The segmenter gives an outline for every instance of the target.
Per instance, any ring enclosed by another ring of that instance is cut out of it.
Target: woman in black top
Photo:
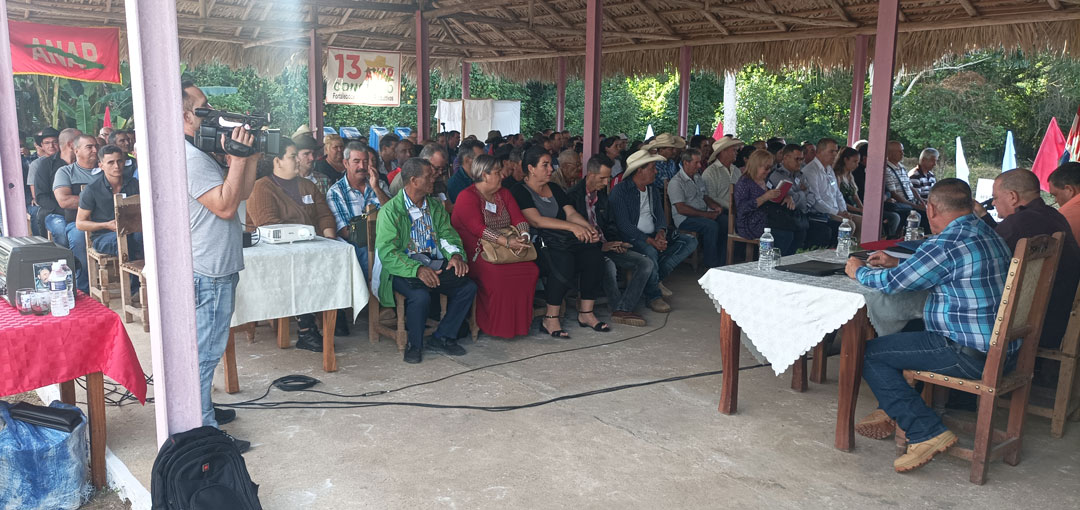
[[[601,293],[604,268],[600,247],[600,234],[574,208],[566,194],[558,185],[549,182],[552,172],[551,157],[541,146],[528,150],[522,161],[526,177],[512,189],[512,194],[529,224],[539,234],[543,247],[539,252],[539,263],[546,278],[545,285],[547,308],[540,330],[557,338],[569,338],[569,334],[562,329],[559,319],[560,308],[566,294],[577,279],[580,296],[578,311],[579,326],[605,332],[611,331],[607,324],[598,320],[593,311],[595,300]]]

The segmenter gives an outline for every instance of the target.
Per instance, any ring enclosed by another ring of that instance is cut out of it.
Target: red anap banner
[[[119,52],[119,28],[92,28],[61,26],[9,21],[10,43],[14,74],[39,74],[92,82],[121,83]]]

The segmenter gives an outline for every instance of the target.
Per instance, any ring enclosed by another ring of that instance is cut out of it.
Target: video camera
[[[246,157],[259,153],[276,156],[281,154],[281,134],[279,129],[261,129],[270,123],[269,113],[264,116],[248,115],[217,110],[210,108],[195,108],[195,115],[203,120],[195,136],[193,145],[203,152],[210,153],[228,154],[239,157]],[[253,134],[254,142],[251,147],[232,140],[232,130],[239,125]],[[220,141],[223,135],[225,140],[224,147]]]

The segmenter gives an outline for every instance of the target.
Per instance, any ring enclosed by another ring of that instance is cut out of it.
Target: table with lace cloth
[[[849,450],[853,439],[853,416],[861,371],[864,342],[870,338],[899,332],[910,320],[921,318],[928,292],[911,292],[888,295],[861,285],[845,275],[818,277],[782,271],[759,271],[755,262],[710,269],[698,282],[721,314],[722,359],[724,366],[721,411],[730,414],[736,411],[739,346],[745,340],[754,356],[772,364],[773,372],[779,375],[821,342],[826,334],[841,329],[842,340],[840,379],[840,401],[837,426],[837,448]],[[839,262],[832,251],[821,250],[784,257],[781,266],[809,261]]]

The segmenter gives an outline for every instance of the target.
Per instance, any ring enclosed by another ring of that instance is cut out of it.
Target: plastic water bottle
[[[66,259],[60,259],[59,261],[63,269],[67,276],[66,280],[66,284],[68,292],[68,298],[69,310],[74,308],[75,304],[75,289],[73,272],[66,263]]]
[[[838,230],[838,234],[836,252],[836,257],[843,260],[847,259],[850,253],[852,240],[853,225],[850,219],[844,218]]]
[[[759,240],[759,250],[758,269],[764,271],[771,271],[773,268],[772,262],[774,239],[769,228],[765,228],[763,233]]]
[[[913,209],[908,216],[906,222],[904,241],[912,241],[917,240],[918,231],[921,221],[921,215]]]
[[[68,316],[70,309],[67,285],[67,274],[64,269],[66,264],[65,261],[58,261],[53,263],[49,277],[50,299],[50,306],[52,315],[59,317]]]

